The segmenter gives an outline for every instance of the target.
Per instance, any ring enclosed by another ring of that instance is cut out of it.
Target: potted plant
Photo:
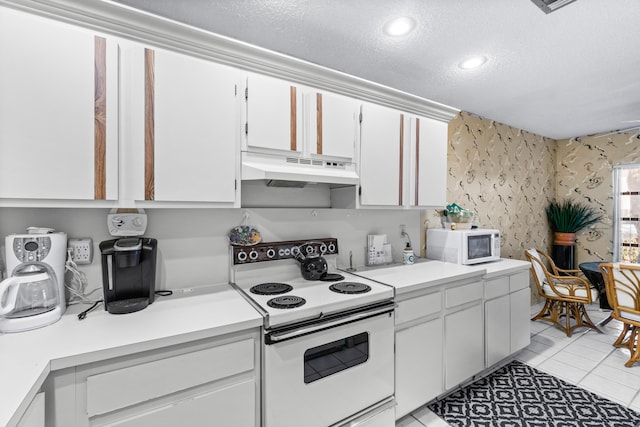
[[[599,222],[604,217],[598,210],[580,203],[569,200],[561,202],[553,202],[546,208],[546,212],[549,225],[551,229],[554,233],[568,234],[572,234],[571,241],[574,241],[576,233],[586,228]],[[567,236],[560,236],[560,240],[564,240]]]
[[[568,200],[560,202],[553,202],[547,206],[546,211],[548,222],[551,229],[554,233],[553,250],[553,259],[557,266],[563,269],[574,269],[574,254],[575,237],[576,233],[586,228],[599,222],[604,216],[596,209],[581,203]]]

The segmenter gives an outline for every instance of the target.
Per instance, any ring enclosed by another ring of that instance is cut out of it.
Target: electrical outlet
[[[77,265],[89,264],[92,262],[93,252],[93,243],[91,238],[70,238],[68,241],[68,246],[71,250],[71,258]]]

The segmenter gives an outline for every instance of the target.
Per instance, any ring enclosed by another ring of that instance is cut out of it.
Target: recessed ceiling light
[[[400,17],[392,20],[386,23],[383,30],[387,35],[394,36],[402,36],[407,34],[412,31],[415,27],[416,23],[412,18],[406,17]]]
[[[459,64],[459,67],[463,69],[471,69],[476,68],[484,64],[487,60],[488,59],[484,56],[475,56],[465,60]]]

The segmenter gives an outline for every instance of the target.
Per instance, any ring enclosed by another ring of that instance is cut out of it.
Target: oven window
[[[369,335],[366,331],[359,334],[309,349],[304,353],[304,382],[308,384],[312,382],[349,368],[366,362],[369,356]]]
[[[491,256],[491,235],[479,235],[477,236],[468,236],[468,258],[469,260],[488,257]]]

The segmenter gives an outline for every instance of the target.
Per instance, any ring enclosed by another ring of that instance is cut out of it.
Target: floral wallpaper
[[[576,241],[576,264],[588,261],[612,261],[613,252],[613,165],[640,163],[640,130],[623,132],[603,133],[557,141],[557,161],[556,192],[558,200],[569,198],[596,207],[605,215],[605,219],[599,224],[578,234]]]
[[[602,211],[605,217],[601,223],[577,235],[575,259],[576,265],[584,261],[611,261],[613,254],[613,235],[612,228],[613,206],[613,165],[640,163],[640,130],[604,133],[561,140],[556,140],[531,133],[466,112],[460,112],[449,124],[447,201],[475,211],[477,215],[475,223],[482,228],[498,228],[501,232],[501,255],[507,258],[524,259],[525,248],[535,247],[551,253],[552,237],[546,218],[545,207],[553,200],[570,199],[583,202]],[[424,229],[440,227],[440,218],[435,210],[422,212],[422,255],[425,253]],[[532,303],[538,299],[532,294]]]
[[[483,228],[495,228],[501,231],[501,255],[506,258],[525,259],[524,250],[531,247],[550,248],[551,241],[544,208],[554,198],[556,180],[555,173],[556,143],[555,139],[547,138],[465,112],[461,112],[449,124],[448,169],[447,191],[448,203],[456,203],[466,209],[474,210],[477,215],[475,224]],[[440,219],[435,211],[423,212],[422,220],[424,228],[440,227]]]

